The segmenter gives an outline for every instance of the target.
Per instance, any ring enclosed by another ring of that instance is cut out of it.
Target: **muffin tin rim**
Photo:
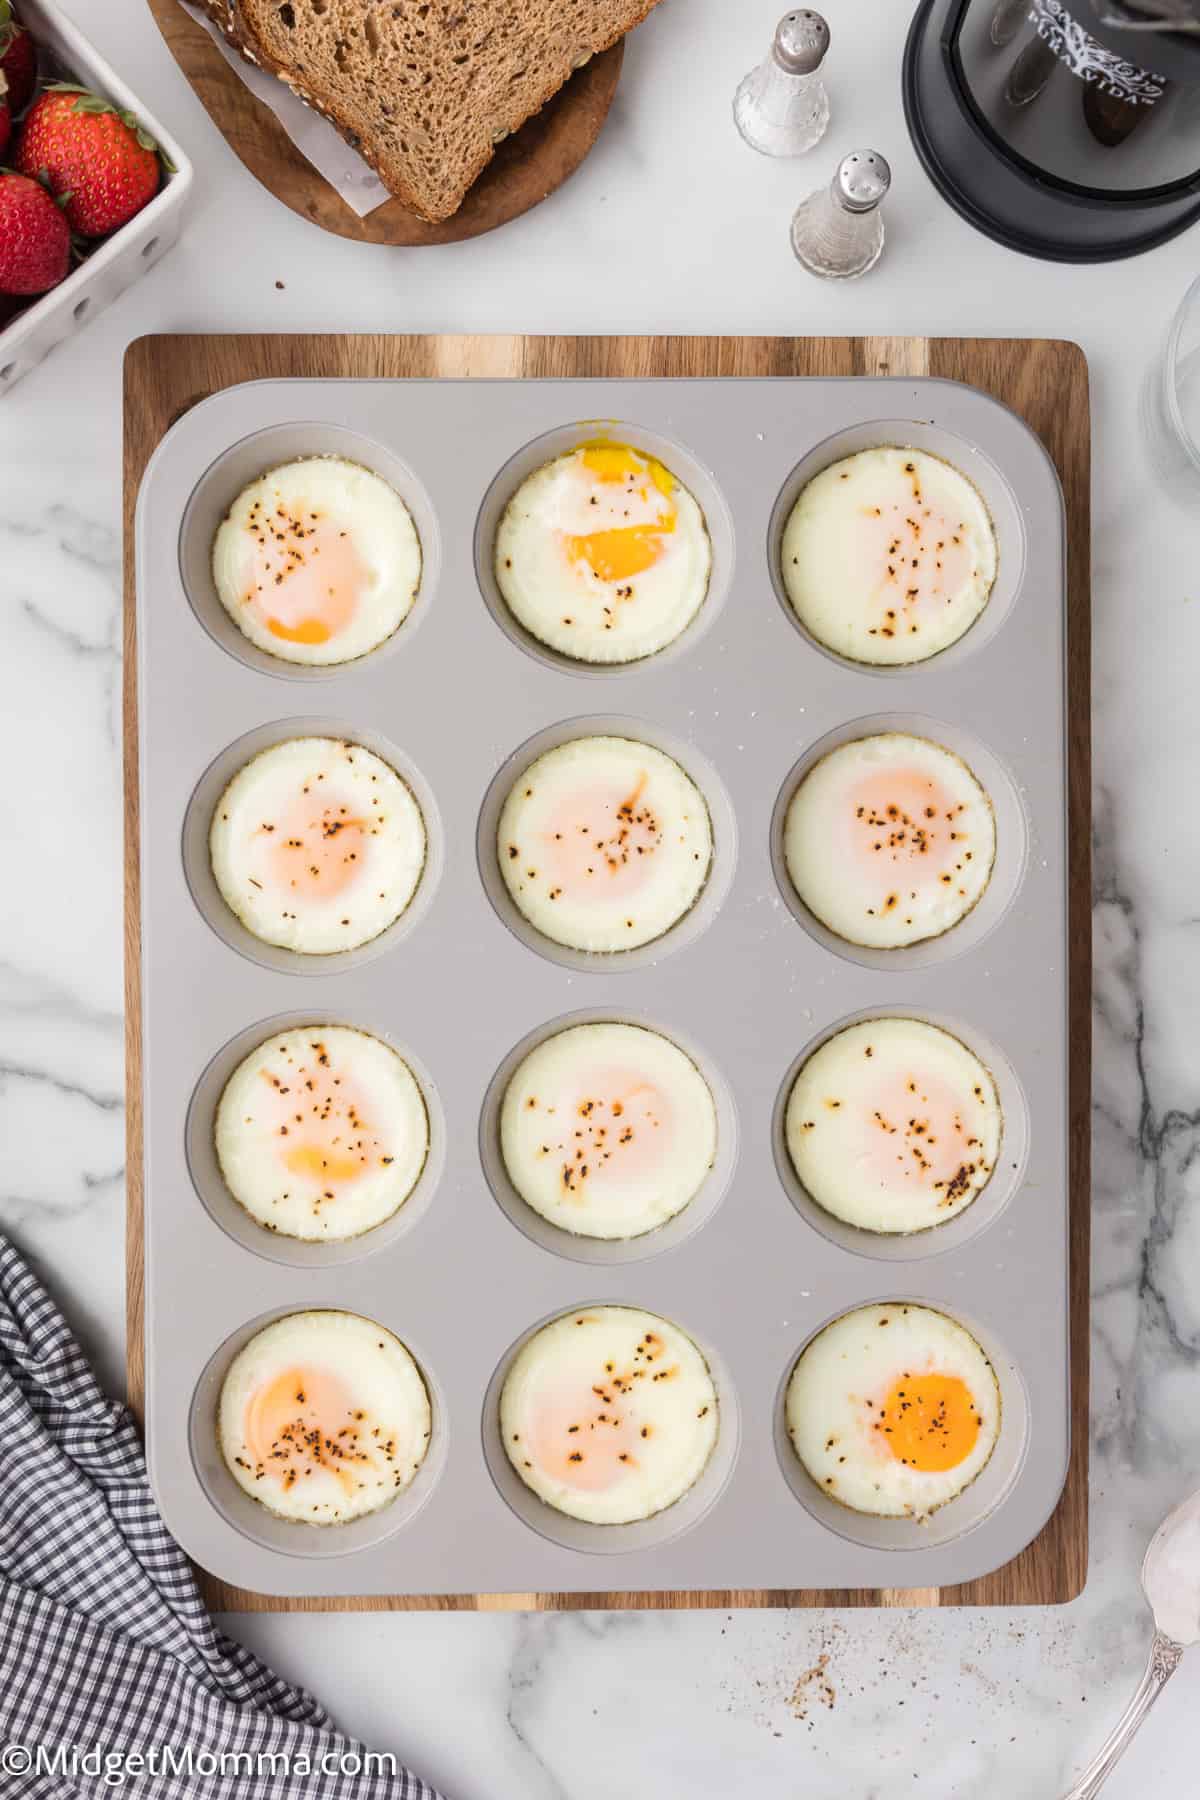
[[[774,387],[790,387],[795,394],[806,394],[806,392],[815,392],[819,397],[822,390],[828,394],[829,389],[836,389],[840,387],[853,397],[856,387],[861,387],[868,392],[880,390],[880,382],[873,380],[863,383],[856,383],[846,378],[838,382],[837,378],[808,378],[802,387],[796,382],[774,382],[746,383],[755,387],[760,387],[769,391]],[[640,383],[635,380],[631,382],[626,377],[614,384],[627,390],[632,384],[634,388],[643,385],[649,389],[663,389],[670,383],[664,378],[658,378],[657,382],[650,380],[645,383]],[[936,387],[941,384],[948,389],[954,389],[959,383],[946,382],[940,383],[930,378],[919,378],[918,382],[914,383],[914,392],[929,387]],[[995,412],[1008,412],[985,396],[973,393],[972,400],[977,406],[984,405]],[[890,401],[892,392],[909,387],[909,378],[897,378],[886,384]],[[341,383],[353,392],[359,389],[370,389],[375,386],[378,391],[383,391],[384,383]],[[1036,443],[1022,421],[1018,421],[1022,435],[1032,444]],[[1036,444],[1036,450],[1043,464],[1049,465],[1049,460],[1045,455],[1042,446]],[[714,391],[719,384],[715,382],[697,383],[709,391]],[[910,670],[905,670],[905,673],[918,673],[921,668],[919,664]],[[860,410],[860,405],[856,399],[851,404],[851,410]],[[631,1574],[631,1582],[640,1586],[639,1577]],[[1058,601],[1054,601],[1051,611],[1058,615]],[[506,383],[515,389],[521,385],[529,385],[529,383]],[[1054,794],[1054,805],[1058,805],[1058,789]],[[477,391],[481,383],[471,383],[471,387]],[[675,387],[685,387],[686,383],[675,383]],[[961,1577],[947,1577],[943,1575],[942,1579],[961,1579]],[[551,1582],[547,1582],[547,1586],[554,1586],[555,1582],[551,1578]],[[322,385],[332,385],[336,388],[337,383],[322,383]],[[863,670],[854,670],[850,672],[858,675]],[[215,396],[218,401],[229,396]],[[1058,1364],[1054,1364],[1054,1372],[1058,1373]],[[1061,532],[1061,517],[1058,521],[1058,528]],[[456,383],[461,387],[466,387],[467,383]],[[435,383],[425,383],[425,385],[435,385]],[[723,383],[728,388],[731,383]],[[500,383],[493,383],[493,385],[500,385]],[[267,1586],[265,1581],[262,1586]],[[266,385],[270,385],[269,381]]]

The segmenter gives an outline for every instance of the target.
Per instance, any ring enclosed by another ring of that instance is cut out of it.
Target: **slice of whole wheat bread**
[[[375,169],[390,192],[419,217],[433,222],[451,217],[501,141],[546,103],[584,61],[617,41],[652,10],[659,0],[225,0],[233,20],[235,40],[251,60],[276,74],[333,123]]]

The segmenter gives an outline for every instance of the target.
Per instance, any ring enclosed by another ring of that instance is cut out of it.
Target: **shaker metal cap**
[[[872,150],[859,150],[850,153],[839,163],[834,179],[834,192],[846,210],[857,213],[869,212],[879,205],[888,191],[891,178],[890,166],[882,155]]]
[[[810,74],[819,67],[829,47],[830,39],[829,26],[821,14],[809,9],[799,9],[787,13],[780,21],[776,31],[773,49],[776,62],[790,74]]]

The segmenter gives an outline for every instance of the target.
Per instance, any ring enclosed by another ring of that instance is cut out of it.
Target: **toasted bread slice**
[[[581,64],[615,42],[650,12],[659,0],[225,0],[234,21],[234,37],[249,58],[277,75],[331,121],[376,170],[387,188],[410,210],[431,223],[452,216],[500,142],[549,100]]]

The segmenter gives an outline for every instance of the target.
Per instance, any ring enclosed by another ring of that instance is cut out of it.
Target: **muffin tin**
[[[186,412],[148,465],[137,509],[146,1230],[146,1413],[151,1479],[168,1525],[197,1561],[228,1582],[278,1596],[928,1586],[966,1582],[1005,1563],[1039,1532],[1062,1491],[1069,1453],[1063,504],[1054,468],[1031,430],[993,399],[944,380],[812,379],[549,381],[259,381],[225,391]],[[583,1018],[642,1021],[676,1039],[704,1069],[717,1099],[721,1145],[711,1178],[692,1205],[659,1232],[618,1245],[564,1236],[524,1207],[505,1179],[495,1135],[503,1076],[534,1040]],[[644,663],[598,670],[576,665],[526,638],[498,600],[487,554],[498,513],[525,473],[599,429],[653,452],[691,488],[705,510],[714,549],[710,598],[679,641]],[[595,1527],[551,1513],[516,1479],[498,1440],[495,1411],[505,1369],[528,1334],[561,1311],[607,1301],[643,1307],[679,1323],[708,1355],[721,1399],[722,1433],[702,1481],[674,1507],[635,1526]],[[996,1074],[1007,1119],[1002,1162],[979,1201],[932,1234],[881,1240],[826,1219],[798,1186],[781,1141],[781,1111],[800,1057],[844,1022],[908,1012],[951,1028]],[[780,593],[777,541],[804,479],[838,456],[880,442],[927,448],[959,466],[981,488],[997,527],[1001,570],[988,609],[960,642],[925,665],[880,671],[843,662],[808,639]],[[427,819],[431,857],[414,903],[392,929],[358,951],[310,959],[257,943],[223,907],[206,860],[207,819],[224,783],[257,748],[313,730],[354,737],[390,760],[412,785]],[[717,843],[711,878],[695,909],[658,943],[615,957],[587,957],[539,940],[512,907],[490,849],[508,780],[549,744],[593,730],[639,736],[676,756],[706,793]],[[357,1025],[396,1045],[419,1077],[431,1113],[431,1159],[408,1205],[374,1233],[340,1246],[303,1245],[258,1230],[223,1191],[210,1139],[222,1083],[251,1045],[288,1025]],[[822,1497],[795,1458],[782,1427],[782,1395],[799,1350],[827,1321],[858,1303],[900,1297],[945,1308],[976,1334],[998,1370],[1005,1415],[999,1446],[977,1483],[923,1524],[855,1516]],[[962,752],[993,795],[999,861],[983,902],[947,937],[894,953],[856,950],[808,917],[781,867],[779,826],[796,781],[823,747],[883,727],[917,730]],[[430,1454],[411,1487],[379,1515],[325,1531],[279,1520],[241,1493],[223,1469],[215,1439],[216,1395],[229,1361],[253,1331],[284,1311],[343,1307],[375,1318],[405,1341],[426,1374],[435,1416]],[[318,671],[272,660],[242,638],[212,593],[207,552],[220,514],[245,482],[277,461],[327,451],[374,467],[406,497],[422,539],[425,572],[414,612],[389,642],[357,663]]]

